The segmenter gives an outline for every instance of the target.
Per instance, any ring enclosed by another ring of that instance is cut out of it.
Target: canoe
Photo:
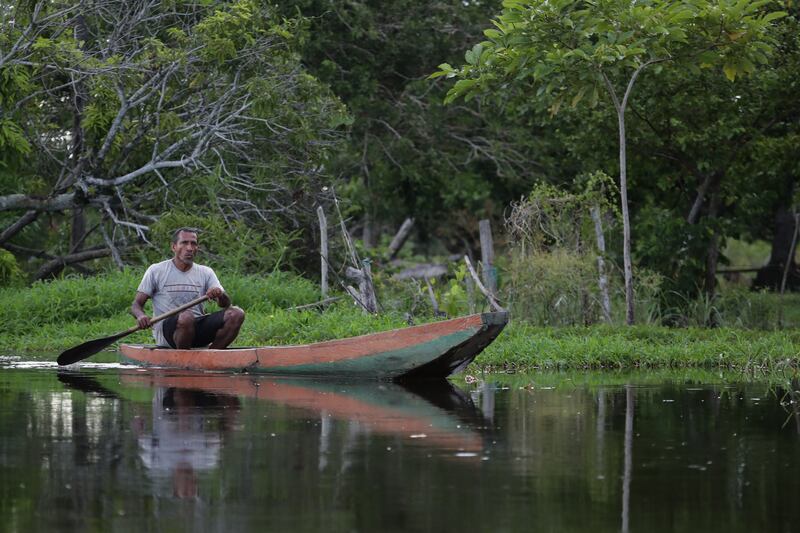
[[[426,378],[443,378],[462,371],[488,345],[495,339],[508,322],[508,314],[504,312],[479,314],[395,330],[348,338],[303,345],[215,349],[199,349],[183,350],[142,345],[122,344],[119,349],[125,362],[146,366],[199,370],[258,373],[276,375],[389,380],[402,380]]]

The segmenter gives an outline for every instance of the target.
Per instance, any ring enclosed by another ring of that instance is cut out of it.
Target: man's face
[[[171,245],[172,250],[176,259],[186,264],[192,264],[199,247],[196,233],[185,231],[181,231],[178,235],[177,242]]]

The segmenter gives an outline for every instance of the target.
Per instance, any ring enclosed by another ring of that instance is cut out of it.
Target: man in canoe
[[[217,302],[221,310],[207,315],[202,303],[153,325],[153,336],[158,346],[185,349],[195,347],[226,348],[237,336],[245,317],[243,309],[231,305],[231,299],[225,292],[212,268],[194,263],[194,259],[199,249],[197,229],[180,228],[173,233],[171,248],[174,254],[173,258],[150,266],[142,279],[131,307],[131,313],[141,328],[151,327],[151,320],[144,310],[144,305],[149,298],[153,299],[154,316],[160,315],[189,302],[205,294],[208,298]]]

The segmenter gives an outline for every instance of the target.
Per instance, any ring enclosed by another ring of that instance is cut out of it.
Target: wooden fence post
[[[494,255],[493,242],[490,221],[486,219],[479,221],[479,228],[481,249],[482,267],[482,274],[484,286],[495,296],[497,289],[496,271],[493,265]]]
[[[328,291],[328,246],[327,223],[325,214],[322,206],[318,206],[317,212],[320,229],[320,247],[321,269],[321,289],[322,299],[326,298]]]
[[[597,259],[599,278],[599,286],[601,298],[601,303],[604,319],[606,323],[611,323],[611,308],[608,285],[608,278],[606,272],[604,259],[606,251],[601,215],[599,207],[595,206],[591,208],[591,216],[594,223],[598,252]]]
[[[414,218],[406,218],[398,231],[390,243],[388,253],[389,253],[388,257],[390,260],[395,258],[397,254],[404,244],[410,233],[414,223]]]

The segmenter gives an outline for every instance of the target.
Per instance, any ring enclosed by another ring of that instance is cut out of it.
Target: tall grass
[[[69,277],[48,282],[39,282],[26,289],[10,288],[0,289],[0,321],[7,334],[20,334],[33,331],[47,325],[104,320],[116,315],[127,313],[143,273],[143,269],[130,269],[122,272],[114,272],[89,278]],[[263,277],[249,276],[219,272],[218,277],[235,304],[252,311],[263,312],[313,302],[319,299],[319,289],[310,281],[296,275],[278,272]]]

